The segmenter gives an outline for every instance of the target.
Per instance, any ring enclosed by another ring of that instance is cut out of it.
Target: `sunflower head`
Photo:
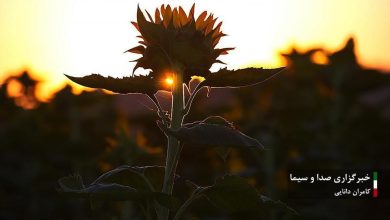
[[[140,33],[140,45],[128,50],[130,52],[143,55],[136,62],[135,70],[140,67],[146,69],[150,69],[153,77],[163,75],[170,72],[174,72],[174,66],[179,66],[183,71],[185,82],[188,82],[192,76],[207,76],[210,72],[209,70],[213,63],[223,63],[217,59],[221,55],[228,54],[226,53],[234,48],[224,48],[216,49],[217,44],[224,35],[221,30],[222,22],[216,23],[217,19],[212,14],[208,14],[205,10],[195,19],[194,15],[195,3],[188,14],[180,7],[172,9],[169,5],[162,5],[160,9],[155,10],[154,16],[152,16],[146,11],[148,20],[138,6],[137,21],[132,23]]]

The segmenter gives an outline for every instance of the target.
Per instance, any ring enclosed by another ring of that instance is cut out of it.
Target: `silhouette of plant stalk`
[[[264,148],[260,142],[244,134],[235,128],[232,123],[219,116],[210,116],[201,121],[183,124],[183,120],[190,111],[195,97],[202,88],[238,88],[256,85],[269,79],[281,72],[284,68],[269,69],[255,68],[249,68],[234,70],[222,69],[213,73],[209,72],[213,63],[223,63],[217,59],[220,55],[225,55],[234,48],[215,48],[221,37],[226,35],[220,30],[222,22],[215,26],[217,19],[203,11],[196,20],[194,14],[194,4],[187,15],[181,7],[172,9],[163,5],[160,10],[156,9],[154,20],[148,12],[149,22],[145,17],[142,11],[138,8],[137,21],[132,23],[141,34],[140,45],[127,51],[142,55],[137,61],[134,70],[140,67],[152,70],[148,76],[133,76],[121,78],[104,77],[96,74],[84,77],[68,77],[75,82],[85,86],[96,88],[103,88],[117,93],[128,94],[142,93],[150,97],[157,107],[157,114],[161,119],[156,122],[167,138],[168,142],[167,146],[165,166],[147,166],[143,167],[124,165],[103,174],[88,186],[84,185],[80,176],[71,176],[60,179],[59,183],[63,193],[77,197],[81,197],[90,199],[133,200],[144,213],[146,219],[152,219],[156,217],[160,220],[181,219],[187,208],[193,201],[200,197],[205,197],[213,204],[230,212],[258,212],[261,207],[282,205],[258,194],[255,188],[248,184],[246,180],[238,176],[226,175],[216,178],[214,185],[202,187],[197,185],[189,180],[186,181],[193,191],[190,197],[183,202],[173,195],[177,167],[183,146],[189,147],[194,146],[209,148],[216,148],[226,156],[230,148],[263,150]],[[170,117],[165,114],[155,95],[160,90],[169,90],[172,95]],[[193,76],[203,77],[203,81],[199,83],[186,102],[184,94],[184,86],[189,84]],[[168,77],[173,77],[170,89],[160,83]]]
[[[178,129],[182,126],[184,113],[183,115],[184,103],[185,105],[183,86],[183,69],[178,66],[173,67],[175,71],[173,74],[172,96],[171,117],[170,129]],[[172,135],[167,134],[168,144],[166,154],[166,162],[164,179],[162,192],[167,194],[172,195],[173,188],[176,169],[180,156],[182,146],[179,141]],[[165,208],[160,211],[159,215],[159,219],[168,219],[169,215],[169,210]]]

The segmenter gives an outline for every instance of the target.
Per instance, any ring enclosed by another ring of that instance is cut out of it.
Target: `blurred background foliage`
[[[286,196],[288,169],[355,168],[389,168],[390,140],[390,75],[371,69],[364,69],[358,63],[355,56],[353,39],[349,39],[344,48],[335,52],[325,51],[321,48],[304,51],[292,49],[290,53],[282,54],[288,63],[288,70],[261,85],[237,90],[229,89],[212,89],[208,95],[206,90],[201,91],[187,120],[201,120],[210,115],[220,115],[233,122],[240,130],[262,142],[267,147],[263,153],[232,150],[227,158],[222,159],[216,150],[200,149],[195,146],[184,146],[177,173],[182,177],[177,180],[175,195],[183,200],[191,192],[180,179],[189,179],[200,185],[211,185],[216,177],[231,173],[244,177],[263,194],[275,199],[280,199],[299,212],[300,216],[295,217],[274,213],[267,219],[367,219],[376,216],[389,216],[390,205],[384,201],[362,200],[292,200]],[[78,173],[85,177],[84,182],[89,183],[103,172],[123,164],[136,165],[164,165],[165,138],[155,124],[157,117],[150,102],[142,95],[107,95],[101,91],[87,92],[73,96],[70,85],[58,92],[50,102],[42,103],[37,100],[34,92],[39,82],[31,78],[28,72],[22,72],[20,76],[7,78],[0,89],[0,219],[142,219],[142,215],[132,203],[106,202],[91,208],[88,201],[64,198],[56,191],[58,187],[56,180],[73,173]],[[199,200],[189,207],[187,217],[205,219],[252,219],[244,214],[229,215],[215,208],[204,200]],[[161,103],[168,109],[170,100],[168,96],[160,94]],[[131,217],[123,209],[134,210]]]

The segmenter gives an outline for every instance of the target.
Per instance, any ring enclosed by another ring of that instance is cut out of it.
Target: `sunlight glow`
[[[22,84],[18,81],[14,79],[13,79],[9,81],[6,90],[7,88],[7,95],[10,97],[14,98],[22,96],[24,92],[24,88]]]
[[[311,58],[314,63],[319,64],[326,65],[324,64],[329,64],[329,62],[328,58],[324,52],[322,51],[318,51],[314,53]]]
[[[170,86],[172,86],[174,82],[172,78],[171,77],[167,77],[165,80],[165,83]]]
[[[40,99],[48,99],[53,92],[61,88],[68,82],[63,74],[82,76],[94,73],[119,77],[131,75],[134,64],[127,61],[137,59],[135,55],[123,52],[137,45],[137,32],[130,22],[136,20],[137,5],[151,12],[162,4],[180,5],[188,12],[194,0],[183,1],[175,0],[138,1],[72,0],[49,1],[45,0],[1,0],[0,5],[0,76],[0,84],[8,76],[21,68],[27,68],[44,81],[39,87],[37,93]],[[322,47],[329,51],[339,50],[349,36],[356,37],[358,59],[363,66],[390,70],[389,42],[390,36],[390,4],[385,0],[355,0],[352,5],[350,0],[331,0],[323,1],[301,0],[244,0],[239,2],[233,1],[219,1],[197,0],[195,15],[204,10],[211,12],[223,22],[222,31],[229,35],[222,39],[218,47],[236,47],[220,60],[228,64],[227,68],[232,69],[252,66],[270,68],[283,65],[283,60],[279,54],[290,50],[293,45],[302,50],[314,47]],[[317,63],[327,63],[326,59],[319,54],[314,58]],[[225,66],[215,65],[213,71]],[[86,87],[74,89],[80,91]]]

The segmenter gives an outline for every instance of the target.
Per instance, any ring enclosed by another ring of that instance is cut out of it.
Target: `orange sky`
[[[62,73],[78,76],[94,73],[117,76],[129,75],[134,64],[127,62],[137,57],[123,52],[136,45],[136,32],[129,22],[135,20],[137,3],[143,8],[152,11],[164,2],[174,5],[183,5],[187,11],[194,1],[147,1],[121,0],[110,1],[106,0],[0,0],[0,81],[10,74],[19,72],[27,67],[38,78],[45,80],[40,89],[40,98],[47,99],[54,90],[63,86],[66,80]],[[276,0],[269,1],[255,0],[226,1],[220,0],[196,1],[197,12],[205,10],[212,12],[224,22],[222,30],[229,35],[222,40],[220,46],[237,47],[230,54],[221,58],[231,68],[252,65],[269,67],[283,65],[279,53],[287,50],[293,45],[304,50],[318,45],[330,51],[340,48],[350,35],[356,38],[359,61],[363,66],[390,70],[390,27],[390,5],[388,0]]]

